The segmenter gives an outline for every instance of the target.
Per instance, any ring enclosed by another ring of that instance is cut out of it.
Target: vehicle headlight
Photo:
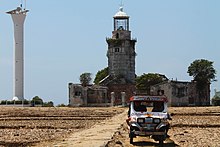
[[[136,117],[131,117],[131,122],[136,122]]]
[[[153,122],[154,120],[154,123],[160,123],[161,122],[160,118],[154,118]]]
[[[144,118],[138,118],[137,121],[139,123],[144,123]]]

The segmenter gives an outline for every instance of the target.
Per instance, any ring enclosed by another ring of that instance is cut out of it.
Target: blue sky
[[[113,29],[113,17],[118,10],[121,0],[95,0],[91,1],[85,0],[78,1],[70,0],[61,1],[55,0],[27,0],[26,8],[30,10],[26,18],[25,25],[25,98],[30,99],[37,95],[47,101],[53,100],[55,104],[68,103],[68,82],[79,83],[79,75],[85,72],[91,72],[94,78],[97,71],[107,67],[107,59],[106,55],[107,49],[106,37],[111,37],[111,33]],[[183,81],[189,81],[193,78],[187,74],[187,67],[196,59],[206,59],[214,62],[214,67],[217,71],[217,80],[219,80],[220,73],[220,0],[139,0],[138,1],[124,0],[124,10],[130,17],[130,28],[133,38],[137,38],[136,53],[137,51],[136,64],[136,74],[140,75],[144,73],[159,73],[164,74],[171,79],[177,79]],[[0,99],[12,99],[13,53],[13,24],[10,16],[4,12],[13,9],[20,5],[21,0],[1,0],[0,5]],[[214,92],[214,88],[220,89],[219,81],[211,84],[211,96]]]

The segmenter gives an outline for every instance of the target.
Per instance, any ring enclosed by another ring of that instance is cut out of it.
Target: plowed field
[[[158,142],[156,142],[150,138],[142,137],[138,137],[134,139],[134,145],[129,144],[128,128],[125,122],[127,108],[55,108],[32,108],[0,107],[0,146],[43,146],[48,145],[67,146],[74,140],[75,143],[81,143],[81,146],[98,146],[96,145],[91,145],[96,141],[106,143],[106,147],[121,147],[144,146],[152,146],[150,147],[158,146]],[[207,147],[218,147],[220,144],[220,107],[172,107],[168,109],[172,115],[171,128],[168,133],[170,137],[165,142],[164,146],[171,147],[169,146],[194,147],[200,146]],[[108,132],[116,123],[119,127],[116,131],[112,133],[113,137],[108,139],[104,137]]]
[[[173,119],[171,122],[172,129],[170,131],[171,137],[178,145],[186,147],[190,146],[193,147],[201,146],[206,147],[216,147],[220,146],[220,140],[219,136],[220,132],[220,107],[180,107],[178,108],[171,108],[170,110],[173,115]]]
[[[124,109],[116,108],[55,108],[57,107],[51,108],[44,108],[38,107],[34,108],[34,107],[30,108],[12,107],[0,107],[0,146],[30,146],[47,141],[53,141],[57,139],[61,140],[62,138],[65,139],[69,134],[85,129],[89,128],[95,124],[107,119],[110,119],[111,117],[124,111]]]
[[[172,107],[168,109],[172,115],[171,128],[168,133],[171,136],[165,142],[164,146],[167,147],[181,146],[182,147],[220,147],[220,107]],[[134,139],[135,144],[131,145],[129,142],[128,131],[127,124],[126,126],[125,122],[118,132],[116,132],[112,140],[108,143],[107,147],[120,146],[127,146],[125,147],[140,146],[153,147],[158,146],[158,142],[156,142],[150,138],[144,137],[138,137]]]

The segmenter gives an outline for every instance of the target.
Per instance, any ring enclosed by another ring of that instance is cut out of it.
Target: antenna
[[[121,0],[120,8],[121,7],[123,7],[123,0]]]
[[[20,7],[25,9],[23,10],[26,10],[26,0],[20,0]]]
[[[21,9],[22,8],[22,4],[23,4],[22,0],[21,0],[20,5]]]
[[[22,8],[22,0],[21,1],[20,7]]]
[[[26,8],[26,0],[24,0],[24,11]]]

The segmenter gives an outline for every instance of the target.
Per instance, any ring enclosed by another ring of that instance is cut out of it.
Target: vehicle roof
[[[168,100],[166,96],[132,96],[130,99],[130,101],[147,101],[152,102],[156,101],[161,102],[168,102]]]

